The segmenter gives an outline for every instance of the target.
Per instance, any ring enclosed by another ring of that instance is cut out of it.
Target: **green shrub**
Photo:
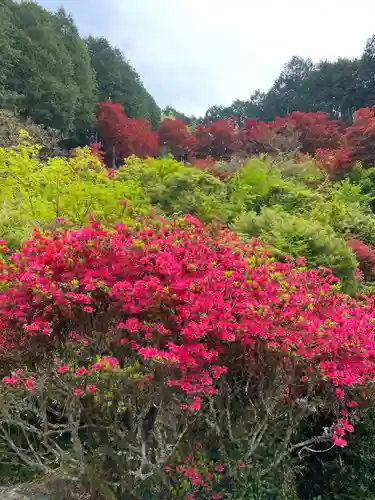
[[[366,169],[362,167],[361,163],[357,163],[350,174],[350,178],[353,183],[359,187],[362,194],[368,197],[371,208],[374,213],[375,209],[375,169],[374,167]]]
[[[307,185],[318,185],[325,180],[326,176],[325,172],[322,169],[315,161],[308,157],[304,156],[300,158],[291,157],[293,158],[287,158],[276,162],[276,166],[280,170],[282,178],[298,181]]]
[[[196,216],[204,221],[209,221],[216,218],[224,222],[228,219],[229,213],[229,208],[226,197],[226,187],[220,180],[209,174],[187,166],[184,170],[171,174],[166,178],[164,183],[165,189],[163,198],[159,201],[160,207],[169,215],[180,213],[189,213]]]
[[[128,159],[126,164],[119,170],[119,180],[136,179],[140,184],[149,197],[151,203],[159,208],[166,215],[191,213],[206,222],[216,218],[226,223],[230,213],[230,207],[227,201],[226,185],[216,177],[206,172],[193,167],[188,167],[170,157],[160,159],[151,159],[141,160],[137,158]]]
[[[18,248],[21,240],[29,237],[33,228],[37,226],[44,228],[54,227],[57,218],[63,218],[78,226],[86,223],[92,213],[97,219],[110,223],[123,221],[128,223],[131,216],[146,211],[149,206],[148,199],[136,179],[124,181],[109,178],[107,172],[96,157],[92,156],[88,148],[77,150],[70,159],[55,158],[43,163],[37,156],[38,146],[21,145],[10,149],[0,148],[0,238],[6,239],[11,249]]]
[[[309,207],[320,199],[320,195],[302,183],[295,179],[290,171],[284,179],[282,165],[274,164],[266,160],[260,158],[256,158],[248,161],[245,167],[238,171],[233,177],[228,184],[228,188],[230,200],[238,212],[252,210],[259,211],[262,206],[272,206],[276,204],[280,205],[287,211],[303,211],[305,207]],[[287,179],[288,175],[291,179]]]
[[[323,266],[331,268],[337,276],[341,278],[346,290],[352,292],[356,289],[356,282],[354,275],[357,265],[355,257],[351,250],[347,247],[345,240],[334,232],[331,227],[302,215],[292,215],[279,208],[270,208],[264,207],[259,215],[254,212],[244,213],[235,220],[233,227],[239,233],[258,237],[270,246],[275,256],[282,259],[287,256],[300,257],[305,257],[308,266],[314,267]]]
[[[370,205],[370,201],[368,197],[362,194],[359,187],[346,180],[346,181],[329,186],[323,198],[312,207],[310,212],[313,219],[325,224],[329,225],[338,233],[347,238],[354,235],[369,244],[375,244],[375,220]]]
[[[268,195],[270,188],[270,180],[267,174],[264,161],[261,158],[250,159],[246,165],[235,174],[228,184],[228,188],[230,199],[233,204],[239,211],[244,210],[249,210],[253,209],[258,205],[262,204],[262,200]]]

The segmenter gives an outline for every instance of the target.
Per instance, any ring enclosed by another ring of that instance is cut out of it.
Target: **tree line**
[[[120,103],[129,117],[143,117],[156,127],[160,117],[160,111],[154,100],[143,85],[138,74],[118,48],[113,48],[105,38],[97,38],[90,36],[85,40],[81,37],[71,16],[62,9],[52,13],[33,2],[18,2],[11,0],[0,0],[0,108],[11,110],[20,116],[60,131],[65,145],[69,147],[88,142],[94,130],[96,102],[108,99],[112,99]]]
[[[147,120],[128,118],[120,104],[109,101],[98,102],[99,110],[97,124],[99,142],[94,147],[103,154],[107,166],[115,168],[121,165],[126,158],[133,155],[143,158],[161,156],[170,154],[180,161],[188,161],[208,170],[216,169],[215,163],[222,160],[227,161],[265,154],[273,156],[287,155],[291,156],[306,155],[314,157],[324,168],[330,176],[341,178],[347,175],[358,161],[366,168],[375,166],[375,106],[368,108],[361,108],[353,112],[352,122],[348,123],[343,120],[331,118],[329,114],[321,112],[307,112],[295,111],[267,122],[254,118],[246,118],[242,126],[233,118],[221,119],[189,126],[181,119],[165,117],[155,131]]]
[[[294,56],[285,64],[284,68],[269,90],[265,92],[258,90],[253,93],[248,100],[236,100],[229,106],[214,105],[207,110],[204,119],[211,121],[221,119],[236,117],[241,121],[247,118],[257,117],[265,121],[270,121],[279,116],[283,116],[294,111],[311,112],[324,112],[335,118],[351,121],[353,113],[356,109],[373,106],[375,102],[375,34],[366,43],[361,57],[352,59],[340,58],[335,61],[323,60],[315,64],[311,59]]]
[[[102,124],[96,120],[100,112],[97,103],[110,101],[121,106],[125,116],[131,120],[142,119],[141,125],[134,121],[126,121],[127,133],[123,132],[125,122],[118,107],[116,121],[121,121],[121,149],[120,158],[138,148],[129,145],[125,136],[131,134],[133,142],[141,142],[147,145],[142,150],[157,149],[160,143],[164,146],[171,146],[171,142],[178,142],[177,157],[183,159],[192,148],[192,134],[204,145],[200,154],[218,156],[211,143],[218,134],[226,137],[218,139],[218,150],[223,142],[230,141],[230,147],[224,147],[225,157],[238,149],[238,133],[232,122],[218,122],[234,118],[239,128],[248,128],[246,120],[257,117],[260,123],[273,123],[276,117],[289,117],[293,112],[310,113],[320,112],[345,124],[354,122],[354,110],[372,107],[375,101],[375,35],[368,40],[361,57],[354,59],[339,59],[333,62],[323,61],[315,64],[310,60],[295,56],[286,65],[268,92],[257,91],[247,100],[236,100],[229,106],[211,106],[203,117],[189,117],[170,106],[165,107],[162,114],[166,119],[157,146],[150,132],[158,130],[161,120],[161,111],[142,83],[138,74],[118,48],[113,48],[105,38],[81,37],[72,18],[62,8],[54,14],[33,2],[17,2],[13,0],[0,0],[0,108],[7,110],[2,116],[9,116],[10,110],[18,117],[44,126],[48,132],[40,132],[45,136],[60,137],[60,145],[67,149],[80,145],[97,142],[97,131],[102,132]],[[296,137],[287,118],[287,130],[277,131],[272,127],[272,147],[285,150],[285,136],[288,136],[287,150],[295,141]],[[336,143],[332,149],[347,149],[346,144]],[[114,138],[109,139],[101,137],[113,149]],[[176,155],[175,143],[170,151]],[[9,141],[0,139],[5,146]],[[170,118],[178,119],[172,124]],[[266,135],[270,136],[270,125]]]

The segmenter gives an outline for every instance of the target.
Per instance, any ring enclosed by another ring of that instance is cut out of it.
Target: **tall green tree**
[[[246,117],[258,116],[262,120],[271,121],[278,116],[282,116],[294,111],[315,112],[320,111],[325,112],[333,117],[342,119],[350,122],[356,109],[375,105],[375,34],[368,39],[361,57],[352,59],[340,58],[335,61],[324,60],[315,64],[310,60],[295,56],[288,62],[269,90],[265,93],[258,91],[252,95],[248,101],[237,100],[230,107],[212,106],[207,110],[206,119],[213,120],[227,118],[231,116]]]
[[[361,100],[362,104],[361,107],[366,107],[375,105],[375,35],[374,35],[368,39],[363,53],[361,58],[359,62],[359,72],[361,95]]]
[[[84,41],[80,36],[77,28],[71,16],[66,14],[63,8],[56,13],[56,19],[60,27],[65,46],[69,51],[73,67],[74,77],[75,82],[78,88],[77,99],[77,103],[75,109],[74,123],[72,141],[79,144],[84,142],[89,136],[93,129],[96,95],[96,79],[95,72],[92,67],[90,57]]]
[[[150,121],[152,126],[156,127],[160,120],[160,110],[141,82],[138,74],[126,59],[120,50],[111,46],[105,38],[96,38],[91,36],[86,39],[87,48],[91,58],[91,63],[96,73],[97,89],[98,101],[110,100],[122,104],[125,114],[132,118],[142,117]]]
[[[13,3],[9,0],[0,0],[0,74],[0,107],[4,107],[15,108],[18,97],[22,96],[11,90],[10,90],[7,83],[13,69],[18,63],[20,52],[16,49],[14,41],[14,28],[15,30],[12,7]]]
[[[205,119],[212,121],[232,118],[236,118],[241,125],[243,124],[246,118],[253,118],[261,115],[262,111],[261,103],[262,95],[261,91],[257,91],[247,100],[236,99],[231,105],[226,107],[214,105],[209,108],[206,113]]]
[[[304,59],[300,57],[293,56],[291,60],[285,65],[283,70],[265,97],[263,103],[262,116],[267,120],[271,120],[277,116],[282,116],[293,111],[308,111],[311,104],[310,98],[303,90],[304,83],[314,69],[314,65],[311,59]]]
[[[360,85],[358,71],[359,63],[358,59],[351,60],[343,58],[339,58],[336,62],[325,61],[321,61],[309,75],[303,83],[301,91],[304,95],[308,96],[308,111],[323,111],[335,117],[350,120],[354,110],[361,106],[358,91]]]
[[[92,123],[95,99],[94,92],[94,75],[91,70],[87,51],[72,20],[62,10],[55,14],[48,11],[33,2],[16,2],[9,0],[0,0],[1,9],[5,16],[0,15],[1,23],[5,29],[0,36],[7,39],[4,52],[1,44],[2,69],[0,80],[2,84],[1,101],[3,106],[15,108],[23,116],[30,117],[36,122],[61,130],[66,138],[73,138],[73,143],[81,141]]]
[[[166,106],[166,107],[162,109],[162,115],[165,117],[170,117],[181,121],[188,125],[190,125],[193,119],[193,117],[192,116],[188,116],[172,107],[173,106]]]

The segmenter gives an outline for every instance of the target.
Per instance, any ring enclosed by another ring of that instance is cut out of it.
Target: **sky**
[[[229,105],[236,99],[247,99],[255,89],[267,90],[278,76],[284,65],[293,55],[312,58],[315,62],[324,59],[334,60],[340,57],[354,58],[361,55],[367,39],[375,32],[375,0],[369,0],[255,0],[46,0],[39,0],[40,5],[53,10],[61,6],[71,13],[82,35],[104,36],[111,44],[120,48],[139,74],[145,86],[161,107],[169,105],[187,114],[203,115],[210,105]]]

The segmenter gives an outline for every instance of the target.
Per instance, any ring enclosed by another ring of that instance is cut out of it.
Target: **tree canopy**
[[[144,87],[137,73],[118,48],[113,48],[106,39],[101,37],[97,38],[91,36],[86,39],[86,44],[91,60],[92,66],[96,72],[97,84],[97,94],[100,101],[110,100],[122,104],[125,114],[131,118],[143,117],[149,121],[153,127],[157,126],[160,119],[160,111],[154,100]]]
[[[279,116],[283,116],[294,111],[315,112],[321,111],[327,113],[333,117],[351,121],[353,113],[356,109],[373,106],[375,101],[375,82],[374,78],[375,62],[375,34],[367,42],[361,57],[352,59],[340,58],[335,61],[322,60],[314,64],[311,59],[294,56],[285,64],[284,68],[269,90],[264,93],[258,90],[247,100],[236,100],[229,106],[213,106],[208,109],[205,116],[209,121],[236,117],[241,121],[247,118],[258,117],[263,120],[270,121]]]
[[[139,76],[122,54],[119,49],[111,47],[108,41],[103,38],[94,38],[82,39],[72,18],[62,9],[52,13],[33,2],[18,2],[11,0],[0,0],[0,107],[17,112],[21,117],[30,118],[35,122],[61,131],[66,143],[69,147],[87,143],[94,130],[95,108],[97,100],[113,99],[123,105],[126,114],[132,118],[143,118],[149,120],[153,127],[157,127],[160,117],[160,110],[141,82]]]

